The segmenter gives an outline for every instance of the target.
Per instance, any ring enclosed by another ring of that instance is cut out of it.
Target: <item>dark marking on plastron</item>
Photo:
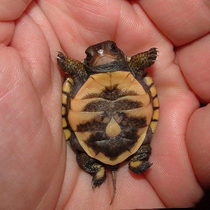
[[[111,158],[109,159],[111,160],[115,160],[118,156],[126,151],[128,151],[133,147],[136,142],[138,138],[137,135],[135,139],[126,139],[119,135],[119,136],[112,138],[108,138],[103,140],[99,140],[96,135],[92,135],[87,141],[86,139],[86,144],[91,148],[97,153],[101,152],[102,153],[107,157]]]
[[[93,121],[89,121],[85,123],[77,125],[77,127],[76,132],[80,132],[93,131],[101,130],[105,130],[105,129],[107,125],[107,124],[100,122],[98,122],[94,120]]]
[[[137,133],[140,128],[136,128],[132,127],[134,128],[126,127],[128,128],[123,128],[121,131],[120,136],[123,138],[137,140],[139,137]]]
[[[139,128],[124,128],[118,136],[111,138],[113,137],[108,137],[105,132],[101,131],[91,133],[93,134],[85,141],[85,143],[96,152],[94,153],[97,154],[100,152],[104,154],[105,156],[110,158],[110,160],[114,160],[120,155],[126,151],[130,151],[131,148],[135,145],[139,138],[137,134]]]
[[[117,110],[129,110],[138,108],[142,107],[142,103],[136,101],[128,100],[121,100],[113,101],[105,100],[101,100],[99,101],[94,101],[90,103],[87,105],[86,106],[83,111],[91,112],[104,111],[113,112]]]
[[[119,100],[115,102],[114,101],[115,110],[120,110],[118,111],[123,110],[129,110],[139,108],[143,106],[141,102],[134,101],[130,100]]]
[[[105,111],[104,113],[98,116],[97,116],[92,120],[88,121],[84,123],[78,124],[77,127],[76,131],[78,132],[95,131],[105,131],[106,127],[108,123],[111,119],[111,118]]]
[[[104,111],[110,111],[110,101],[105,100],[101,100],[99,101],[95,101],[91,102],[84,107],[83,111],[87,112],[91,112]]]
[[[102,92],[94,93],[90,93],[83,98],[84,99],[98,98],[102,98],[104,99],[113,101],[124,96],[131,95],[139,95],[134,91],[128,91],[130,90],[123,91],[117,88],[116,88],[112,90],[106,89],[105,88]]]
[[[119,112],[114,115],[115,122],[116,121],[122,128],[127,127],[131,127],[142,128],[147,126],[146,122],[147,120],[147,118],[145,117],[129,117],[123,112]]]

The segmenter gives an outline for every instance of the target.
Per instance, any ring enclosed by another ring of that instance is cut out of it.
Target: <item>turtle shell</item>
[[[72,87],[75,85],[73,80],[68,78],[64,83],[63,88],[63,96],[62,101],[64,105],[63,110],[63,122],[64,132],[67,140],[73,131],[82,149],[91,157],[109,165],[115,165],[122,162],[137,151],[145,140],[150,129],[154,133],[159,116],[159,104],[155,87],[151,77],[146,74],[139,82],[130,71],[118,71],[92,74],[83,85],[70,100],[68,100]],[[70,127],[71,131],[67,128]]]

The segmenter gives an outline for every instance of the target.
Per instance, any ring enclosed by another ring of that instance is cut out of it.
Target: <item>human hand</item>
[[[112,1],[55,1],[51,0],[2,2],[0,17],[1,23],[0,91],[0,110],[1,118],[0,131],[1,135],[0,148],[0,209],[107,209],[112,208],[121,209],[177,207],[189,207],[198,202],[203,195],[205,188],[210,189],[210,175],[209,158],[210,145],[209,120],[210,108],[208,104],[210,100],[209,90],[210,70],[209,47],[210,15],[208,2],[199,0],[193,1],[188,0],[184,1]],[[106,182],[93,191],[91,185],[91,176],[80,169],[76,162],[74,152],[68,147],[66,152],[66,142],[62,139],[61,118],[61,87],[62,83],[61,74],[56,62],[56,51],[63,50],[68,57],[82,60],[85,56],[84,51],[88,46],[106,40],[113,40],[129,56],[156,46],[160,52],[157,61],[149,70],[153,78],[158,91],[160,102],[160,118],[156,132],[152,140],[152,154],[150,160],[153,164],[149,170],[140,176],[129,172],[127,164],[122,164],[117,175],[117,192],[113,205],[109,206],[113,189],[111,175],[108,176]],[[205,106],[200,109],[200,102]]]

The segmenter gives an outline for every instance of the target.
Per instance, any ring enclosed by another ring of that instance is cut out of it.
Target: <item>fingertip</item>
[[[186,142],[190,159],[195,173],[198,180],[202,186],[206,189],[210,189],[210,135],[210,117],[209,119],[210,113],[210,105],[205,106],[207,107],[203,107],[196,110],[192,116],[189,122],[187,130],[186,138]]]

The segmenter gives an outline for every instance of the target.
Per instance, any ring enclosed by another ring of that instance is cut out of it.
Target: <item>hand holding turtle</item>
[[[75,153],[67,147],[65,141],[62,137],[61,118],[61,95],[62,79],[56,59],[56,51],[63,51],[69,57],[80,60],[85,59],[84,50],[90,45],[107,40],[113,40],[129,56],[146,50],[152,47],[158,48],[158,55],[157,62],[148,70],[156,85],[160,101],[160,120],[155,134],[151,142],[152,152],[150,160],[153,164],[143,175],[137,175],[129,171],[126,163],[118,170],[117,193],[112,206],[117,209],[176,207],[186,207],[193,206],[204,195],[204,189],[209,189],[209,152],[210,148],[209,119],[209,82],[210,78],[209,63],[209,25],[210,15],[207,2],[199,0],[193,1],[170,2],[166,1],[87,1],[39,1],[33,2],[25,1],[14,1],[7,3],[1,9],[1,28],[4,33],[0,33],[2,45],[0,63],[1,67],[0,100],[1,127],[0,172],[0,208],[5,209],[56,209],[113,208],[109,205],[112,194],[112,183],[109,174],[105,183],[92,191],[90,176],[79,168],[75,160]]]

